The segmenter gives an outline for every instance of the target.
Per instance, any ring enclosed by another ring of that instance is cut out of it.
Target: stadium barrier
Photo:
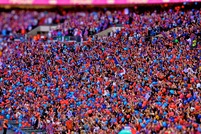
[[[118,27],[111,27],[95,35],[100,36],[108,36],[108,34],[112,32],[116,32],[118,30],[119,31],[124,27],[120,26],[116,26]]]
[[[37,33],[42,33],[46,34],[51,30],[55,30],[57,27],[57,25],[45,25],[43,26],[39,26],[27,33],[28,36],[33,36],[39,34]]]

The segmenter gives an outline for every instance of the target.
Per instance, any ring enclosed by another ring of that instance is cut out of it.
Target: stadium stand
[[[96,133],[104,134],[129,133],[133,134],[146,133],[157,133],[161,134],[176,133],[184,133],[201,134],[201,128],[201,48],[201,11],[200,7],[192,6],[186,9],[184,5],[167,7],[163,10],[148,10],[140,11],[127,8],[123,10],[110,9],[97,11],[70,11],[60,13],[54,12],[37,11],[15,10],[8,12],[1,12],[0,21],[1,38],[0,45],[0,110],[1,114],[0,119],[8,119],[9,123],[8,128],[15,133],[84,134]],[[33,36],[28,36],[27,33],[34,29],[43,25],[49,26],[56,23],[56,28],[47,30],[47,34],[37,34]],[[20,37],[18,41],[13,39]]]

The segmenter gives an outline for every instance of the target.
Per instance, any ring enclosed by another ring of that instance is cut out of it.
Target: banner
[[[21,4],[42,5],[99,5],[116,4],[148,4],[171,3],[188,2],[198,2],[201,0],[0,0],[0,4],[3,5],[7,4],[6,5]]]

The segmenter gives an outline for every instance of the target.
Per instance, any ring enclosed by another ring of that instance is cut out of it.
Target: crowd
[[[126,8],[125,10],[110,10],[90,11],[77,12],[73,11],[66,12],[61,10],[56,12],[48,11],[43,11],[15,10],[0,12],[0,19],[1,23],[0,25],[1,37],[11,36],[13,39],[15,35],[24,35],[30,31],[34,28],[41,25],[57,25],[57,29],[52,29],[48,34],[48,38],[60,36],[76,36],[78,35],[86,38],[102,31],[109,27],[118,25],[119,26],[129,25],[136,24],[138,21],[141,27],[140,29],[136,26],[137,30],[141,30],[151,36],[159,34],[162,31],[167,31],[173,28],[181,25],[200,21],[196,15],[192,15],[188,12],[181,12],[178,16],[179,7],[174,10],[170,9],[169,11],[160,11],[156,12],[145,11],[142,13],[137,13],[130,10]]]
[[[2,37],[9,36],[13,36],[17,34],[25,35],[28,32],[32,30],[36,27],[40,25],[51,25],[61,23],[63,19],[62,20],[62,15],[56,12],[44,11],[18,10],[12,10],[10,11],[1,11],[0,14],[0,29],[1,33],[0,34]]]
[[[162,31],[166,31],[175,27],[182,25],[183,21],[187,21],[191,22],[198,21],[196,20],[196,16],[192,15],[193,18],[185,18],[190,16],[190,14],[184,14],[184,12],[180,12],[181,16],[178,16],[178,10],[174,11],[175,10],[171,10],[167,12],[160,12],[160,16],[156,11],[154,12],[146,11],[142,13],[136,13],[128,10],[119,11],[117,10],[111,11],[87,12],[78,12],[74,13],[70,12],[64,15],[63,17],[65,21],[62,24],[58,25],[57,29],[55,30],[50,31],[49,36],[73,36],[80,35],[78,36],[88,37],[100,32],[111,26],[120,26],[136,24],[141,26],[141,29],[137,28],[139,27],[134,27],[138,30],[142,30],[148,33],[146,35],[153,36],[158,34]]]
[[[107,28],[108,27],[113,24],[113,15],[108,11],[106,17],[104,11],[94,12],[74,12],[76,11],[68,12],[62,11],[62,10],[57,12],[47,11],[43,11],[21,10],[10,10],[12,11],[8,11],[0,12],[0,20],[1,22],[0,27],[0,31],[1,31],[0,35],[4,37],[7,36],[14,36],[18,34],[24,35],[30,31],[34,28],[41,25],[46,25],[61,24],[56,28],[58,29],[50,31],[49,36],[49,37],[62,35],[73,36],[80,33],[87,36],[92,35]],[[116,24],[121,21],[119,20],[115,20],[115,24]],[[121,18],[122,23],[123,21],[124,18]]]
[[[65,133],[79,134],[91,133],[95,134],[97,133],[104,134],[108,133],[115,134],[119,132],[124,126],[130,126],[133,133],[159,133],[161,134],[178,133],[201,134],[201,33],[201,10],[193,9],[188,11],[172,10],[160,12],[148,12],[143,14],[115,12],[103,14],[99,13],[95,13],[96,15],[87,15],[90,19],[83,13],[79,13],[80,17],[72,19],[76,15],[67,13],[64,23],[60,25],[61,30],[56,31],[61,33],[68,29],[81,30],[82,35],[88,37],[88,30],[95,28],[97,33],[113,23],[122,24],[124,28],[120,31],[116,31],[105,37],[98,37],[94,36],[87,41],[82,43],[68,42],[42,42],[38,41],[26,42],[2,42],[1,46],[0,77],[0,98],[1,114],[8,119],[17,120],[20,128],[33,126],[36,129],[41,129],[46,130],[48,134]]]

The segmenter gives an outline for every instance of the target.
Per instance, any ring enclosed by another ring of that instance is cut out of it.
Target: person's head
[[[6,119],[3,120],[5,121],[3,122],[8,123],[8,120]]]

